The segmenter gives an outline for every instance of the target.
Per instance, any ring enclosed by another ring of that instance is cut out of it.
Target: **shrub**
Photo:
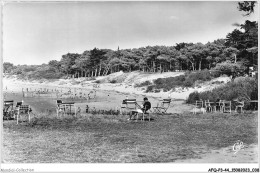
[[[186,102],[189,103],[195,103],[196,100],[200,100],[200,94],[196,91],[191,93],[190,94]]]
[[[155,80],[154,79],[154,84],[157,85],[162,86],[160,85],[164,85],[165,81],[165,79],[163,78],[159,78]]]
[[[116,83],[118,82],[114,79],[109,82],[111,83]]]
[[[139,84],[136,84],[135,87],[142,87],[150,85],[152,85],[152,83],[150,81],[146,81]]]
[[[212,79],[212,77],[210,71],[206,70],[202,70],[204,71],[193,72],[188,75],[185,80],[184,85],[184,86],[189,87],[191,87],[195,82],[199,80],[202,81],[208,81]]]
[[[91,77],[87,79],[90,81],[95,80],[97,79],[95,77]]]
[[[95,83],[101,83],[101,81],[100,80],[96,80]]]
[[[163,92],[165,92],[169,91],[169,90],[165,88],[164,87]]]
[[[211,91],[205,91],[200,93],[194,92],[190,94],[187,100],[187,103],[194,103],[195,101],[200,99],[205,100],[215,101],[218,99],[231,101],[237,99],[241,101],[254,100],[258,100],[258,83],[256,79],[252,78],[241,78],[241,79],[230,82],[223,86],[216,88]],[[245,109],[246,109],[250,106],[248,105],[249,104],[245,105]]]
[[[213,69],[210,71],[211,76],[214,78],[220,77],[221,76],[221,72],[217,70]]]
[[[213,76],[209,70],[204,70],[202,71],[190,72],[186,72],[185,75],[176,76],[176,77],[163,78],[159,78],[155,80],[154,79],[155,88],[158,89],[162,89],[169,90],[173,89],[177,87],[190,87],[194,86],[195,82],[198,81],[202,82],[211,80],[213,77]]]
[[[185,80],[183,83],[184,88],[185,87],[189,87],[193,86],[193,84],[194,82],[190,80]]]
[[[213,84],[217,84],[218,85],[224,83],[224,81],[215,81],[211,83]]]
[[[244,74],[245,73],[245,69],[246,69],[244,65],[241,63],[235,63],[225,62],[221,62],[223,63],[218,63],[214,69],[215,73],[219,73],[219,75],[221,75],[225,74],[229,76],[240,76]]]
[[[148,92],[152,92],[154,88],[154,85],[149,85],[151,86],[148,86],[145,92],[148,93]]]

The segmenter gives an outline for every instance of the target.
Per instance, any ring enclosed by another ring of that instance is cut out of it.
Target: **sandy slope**
[[[151,74],[136,72],[127,73],[119,72],[106,76],[99,77],[95,80],[101,81],[97,88],[93,87],[96,85],[95,81],[87,81],[83,78],[77,79],[62,79],[55,81],[48,82],[47,80],[39,84],[39,81],[18,81],[15,77],[11,78],[3,78],[3,89],[7,87],[11,90],[15,92],[20,91],[24,88],[30,87],[37,88],[51,87],[54,88],[64,87],[71,88],[92,89],[96,89],[110,91],[115,91],[128,94],[132,94],[143,95],[151,97],[162,98],[183,99],[187,99],[190,93],[195,91],[202,92],[200,91],[210,90],[222,84],[211,84],[215,81],[223,81],[223,83],[230,81],[230,77],[223,77],[217,78],[203,85],[198,86],[194,88],[178,88],[174,91],[163,92],[155,93],[145,93],[145,87],[139,88],[134,85],[146,81],[151,81],[158,78],[163,78],[172,77],[184,74],[184,72],[171,72]],[[110,81],[115,80],[118,82],[116,83],[110,83]]]
[[[76,93],[82,90],[86,95],[93,89],[97,91],[97,99],[88,103],[89,106],[94,107],[100,109],[118,109],[123,99],[130,98],[134,98],[138,100],[138,101],[142,101],[145,96],[149,99],[152,104],[152,107],[156,106],[159,100],[166,98],[170,98],[174,100],[168,110],[169,113],[177,113],[190,112],[192,109],[192,105],[184,104],[190,93],[195,91],[202,92],[200,91],[210,90],[225,83],[231,79],[227,77],[223,77],[217,78],[211,81],[193,88],[178,88],[173,91],[154,93],[145,93],[146,86],[139,88],[134,86],[139,83],[146,81],[151,81],[158,78],[164,78],[173,76],[177,76],[183,74],[183,72],[172,72],[152,74],[142,73],[138,72],[134,72],[128,73],[119,72],[106,76],[99,77],[96,79],[103,82],[99,84],[96,88],[97,83],[94,81],[88,81],[84,78],[76,79],[61,79],[53,81],[27,81],[17,80],[17,78],[13,76],[11,77],[3,77],[3,92],[17,92],[21,93],[22,90],[36,91],[40,89],[45,88],[52,90],[58,89],[64,92],[70,90]],[[211,84],[216,81],[223,81],[222,84]],[[112,79],[122,83],[109,83]],[[85,104],[78,104],[78,106],[84,108]]]
[[[23,81],[19,80],[15,77],[3,77],[3,89],[4,93],[7,92],[17,92],[21,93],[22,90],[36,91],[42,88],[46,88],[50,90],[56,90],[54,89],[62,90],[64,93],[70,89],[76,93],[82,90],[86,95],[94,89],[97,91],[97,99],[89,102],[77,103],[77,106],[85,109],[87,103],[90,107],[94,107],[98,109],[118,109],[120,106],[123,99],[129,98],[136,99],[141,102],[146,95],[152,104],[152,107],[155,107],[159,102],[159,100],[166,98],[171,98],[173,101],[170,106],[168,110],[169,113],[179,113],[190,112],[194,106],[190,105],[184,104],[190,93],[195,91],[202,92],[200,91],[210,90],[217,86],[223,85],[221,84],[211,84],[215,81],[223,81],[223,84],[227,82],[231,79],[227,77],[223,77],[215,79],[202,85],[198,85],[197,87],[193,88],[178,88],[174,91],[163,92],[155,93],[145,93],[145,87],[139,88],[134,86],[135,84],[143,82],[148,80],[151,81],[157,78],[162,78],[180,75],[184,72],[172,72],[153,74],[146,74],[138,72],[134,72],[128,73],[119,72],[106,76],[99,77],[96,79],[105,83],[99,83],[97,88],[96,85],[95,81],[88,81],[84,78],[78,79],[62,79],[54,81]],[[110,80],[116,80],[122,83],[109,83]],[[32,107],[34,103],[28,102]]]

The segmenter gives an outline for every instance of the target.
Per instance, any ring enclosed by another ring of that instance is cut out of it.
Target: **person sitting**
[[[132,111],[128,120],[131,120],[133,116],[134,117],[139,113],[147,113],[147,112],[151,107],[151,103],[149,102],[147,97],[146,97],[142,100],[144,100],[143,105],[144,106],[140,109],[138,109],[134,111]]]
[[[149,102],[147,97],[144,98],[143,108],[142,109],[143,113],[146,113],[151,107],[151,103]]]

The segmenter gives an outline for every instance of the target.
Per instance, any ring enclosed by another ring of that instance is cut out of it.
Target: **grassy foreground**
[[[245,145],[253,144],[257,144],[257,123],[258,125],[257,113],[239,114],[222,114],[201,114],[195,115],[191,114],[153,115],[153,121],[136,122],[134,121],[126,121],[126,116],[102,115],[88,115],[83,117],[75,118],[70,117],[64,118],[57,118],[52,116],[35,118],[31,123],[24,122],[18,125],[13,121],[4,121],[3,126],[3,145],[4,161],[8,163],[84,163],[88,162],[103,163],[128,162],[136,163],[175,162],[176,160],[197,158],[213,149],[232,146],[238,140],[243,141]]]

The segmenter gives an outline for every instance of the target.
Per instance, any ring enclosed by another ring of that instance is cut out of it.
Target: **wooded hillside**
[[[80,54],[78,53],[68,53],[61,56],[61,61],[53,60],[47,64],[37,65],[18,65],[16,66],[8,62],[4,62],[3,73],[18,75],[21,77],[35,78],[33,79],[44,78],[49,79],[53,78],[82,77],[94,77],[107,75],[118,71],[129,72],[136,70],[139,70],[145,72],[161,72],[189,70],[190,71],[206,69],[224,70],[231,68],[233,72],[230,72],[229,75],[238,70],[248,74],[249,67],[258,65],[258,22],[246,20],[244,24],[233,24],[238,27],[230,33],[228,33],[225,39],[219,39],[205,44],[199,43],[179,43],[173,46],[151,46],[129,49],[119,49],[115,50],[95,48],[91,50],[87,50]],[[246,11],[248,16],[252,11],[253,7],[246,3],[239,3],[238,10]]]

